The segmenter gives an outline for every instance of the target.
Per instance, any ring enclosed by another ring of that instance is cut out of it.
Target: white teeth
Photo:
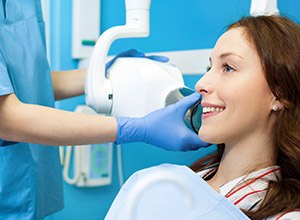
[[[203,107],[203,113],[216,112],[221,112],[226,108],[218,107]]]

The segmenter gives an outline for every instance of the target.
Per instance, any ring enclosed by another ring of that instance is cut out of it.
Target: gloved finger
[[[185,114],[191,106],[197,102],[197,101],[201,99],[201,95],[198,93],[196,92],[192,94],[183,98],[183,99],[174,104],[176,106],[173,106],[179,110],[177,111],[179,111],[183,114]]]
[[[118,57],[145,57],[145,54],[134,49],[130,49],[130,50],[124,52],[119,54],[119,55],[116,56]]]
[[[191,151],[198,150],[200,148],[207,147],[211,144],[209,144],[201,140],[198,135],[194,134],[192,135],[194,136],[190,137],[190,141],[188,145],[187,144],[183,150],[184,151]]]
[[[117,55],[112,59],[108,62],[106,64],[105,75],[106,77],[107,71],[113,64],[116,60],[117,59],[121,57],[145,57],[145,54],[134,49],[130,49],[130,50],[123,52]]]
[[[114,57],[114,58],[110,60],[110,61],[106,63],[106,69],[105,67],[106,72],[107,72],[107,71],[113,64],[118,57]],[[105,74],[106,74],[107,73],[105,73]]]
[[[157,61],[161,62],[165,62],[164,63],[169,61],[169,58],[164,56],[152,55],[150,56],[146,56],[146,58]]]

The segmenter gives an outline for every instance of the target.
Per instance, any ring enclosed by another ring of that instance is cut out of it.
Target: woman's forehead
[[[241,57],[246,57],[256,55],[256,51],[254,49],[247,40],[245,35],[245,31],[241,28],[234,28],[225,32],[218,40],[212,52],[212,56],[210,57],[219,57],[223,54],[231,53],[234,54],[238,55]]]

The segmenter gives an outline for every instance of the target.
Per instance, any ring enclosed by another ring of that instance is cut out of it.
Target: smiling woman
[[[212,52],[208,71],[198,82],[195,87],[198,92],[202,94],[202,125],[199,131],[199,138],[208,143],[218,144],[218,151],[199,160],[190,167],[170,165],[163,165],[143,170],[132,175],[122,188],[112,205],[105,219],[122,219],[128,205],[128,199],[138,185],[143,183],[147,173],[156,173],[162,170],[168,170],[184,182],[194,196],[195,202],[193,210],[186,210],[182,203],[183,199],[171,190],[172,186],[166,186],[161,182],[155,187],[145,190],[147,195],[142,197],[135,211],[145,219],[188,219],[222,219],[245,219],[244,214],[254,220],[300,220],[300,113],[299,109],[300,99],[300,27],[287,18],[275,16],[246,17],[231,25],[225,33],[218,40]],[[214,199],[221,197],[222,203],[215,206],[210,205]],[[228,201],[235,205],[230,214],[223,207],[228,207]],[[168,218],[164,215],[171,212],[173,218]],[[241,209],[244,213],[240,215]]]
[[[199,136],[203,141],[218,144],[217,152],[194,163],[191,167],[194,171],[199,173],[214,189],[230,200],[241,209],[252,219],[300,219],[300,213],[300,110],[300,27],[287,18],[276,16],[246,17],[231,25],[225,33],[220,37],[213,50],[210,60],[211,66],[206,74],[196,83],[196,88],[203,96],[202,105],[205,109],[202,118],[202,126],[199,132]]]

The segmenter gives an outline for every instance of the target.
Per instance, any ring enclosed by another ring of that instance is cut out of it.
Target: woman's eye
[[[211,70],[211,66],[207,66],[206,71],[207,72]]]
[[[226,64],[223,64],[223,68],[225,71],[226,72],[233,72],[234,71],[234,67],[233,69],[230,65]]]

